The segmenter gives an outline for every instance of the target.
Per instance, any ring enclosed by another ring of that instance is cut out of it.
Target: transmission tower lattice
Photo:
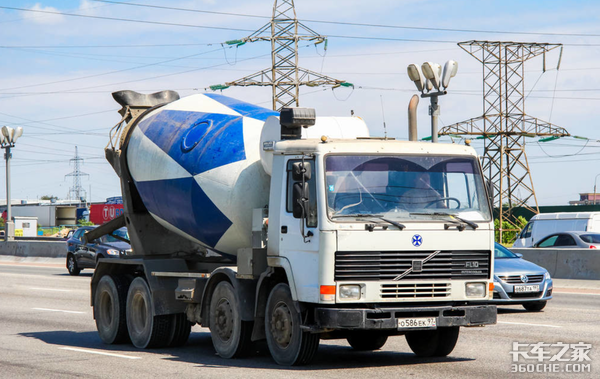
[[[66,177],[73,177],[73,186],[69,190],[68,199],[81,201],[85,198],[86,192],[81,185],[81,178],[84,176],[88,176],[90,175],[81,171],[80,166],[83,162],[85,160],[78,155],[78,149],[76,145],[75,150],[75,157],[69,160],[72,164],[73,162],[74,170],[70,173],[64,176]]]
[[[556,69],[559,69],[562,56],[562,44],[502,42],[492,41],[474,41],[458,42],[459,46],[483,64],[483,115],[442,128],[438,134],[443,135],[455,134],[477,136],[485,141],[484,153],[482,159],[484,173],[494,186],[494,203],[499,209],[499,237],[502,242],[502,232],[518,230],[515,218],[512,211],[514,207],[524,207],[534,213],[539,213],[537,200],[525,151],[525,138],[538,136],[557,137],[570,136],[565,129],[525,114],[524,62],[537,56],[543,55],[543,71],[546,72],[546,53],[560,47],[560,54]],[[511,228],[503,229],[502,225],[503,221],[509,221]]]
[[[271,41],[271,51],[272,63],[271,67],[229,83],[225,86],[272,86],[272,110],[279,110],[284,107],[291,106],[299,106],[299,87],[303,85],[314,87],[323,85],[342,86],[352,86],[352,84],[339,80],[302,68],[298,67],[298,41],[312,41],[316,44],[326,42],[326,38],[301,23],[297,19],[293,0],[276,0],[273,9],[273,15],[270,22],[246,38],[239,40],[238,46],[246,42]],[[300,36],[299,32],[307,33]]]

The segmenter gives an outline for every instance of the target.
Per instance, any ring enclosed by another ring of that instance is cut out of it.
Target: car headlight
[[[481,298],[485,296],[486,290],[486,283],[478,282],[474,283],[466,283],[465,292],[467,297],[477,297]]]
[[[340,299],[351,299],[356,300],[360,299],[361,295],[361,289],[360,285],[340,285],[339,288],[339,295]]]
[[[545,276],[546,281],[547,280],[551,279],[551,277],[549,273],[550,272],[546,272],[544,278]]]
[[[113,255],[113,256],[121,254],[119,250],[112,249],[108,249],[107,252],[108,255]]]

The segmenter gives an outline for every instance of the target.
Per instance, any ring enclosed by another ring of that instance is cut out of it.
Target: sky
[[[91,1],[28,1],[6,0],[0,2],[0,124],[25,129],[12,152],[12,199],[35,199],[47,194],[65,199],[71,187],[75,147],[84,160],[82,186],[94,203],[120,194],[119,179],[103,156],[109,131],[120,119],[111,92],[127,89],[148,93],[168,89],[178,91],[181,97],[210,91],[209,86],[229,82],[271,66],[270,45],[266,42],[256,42],[237,47],[223,43],[248,36],[269,21],[274,0],[193,1],[157,0]],[[373,135],[384,135],[384,120],[388,136],[407,140],[407,108],[411,95],[418,93],[405,72],[409,63],[458,61],[458,74],[451,82],[446,96],[440,97],[440,128],[483,114],[482,65],[456,44],[461,41],[478,40],[562,43],[564,50],[558,71],[559,49],[555,49],[546,55],[546,72],[540,56],[525,63],[526,114],[565,128],[570,134],[587,138],[563,138],[543,143],[537,138],[526,138],[526,151],[539,205],[567,205],[570,200],[578,200],[581,192],[593,192],[596,177],[600,172],[600,135],[596,111],[600,103],[600,4],[596,1],[515,1],[343,0],[296,0],[297,19],[328,39],[326,51],[323,44],[301,43],[299,48],[300,66],[354,84],[354,88],[302,87],[299,105],[316,108],[317,116],[349,116],[351,111],[364,119]],[[222,94],[269,108],[271,104],[271,88],[229,87]],[[418,112],[419,139],[431,135],[426,99],[421,99]],[[5,175],[0,175],[0,197],[5,197]],[[459,139],[440,137],[442,143],[464,143]],[[482,154],[483,140],[474,140],[472,145]],[[154,8],[149,5],[181,9]]]

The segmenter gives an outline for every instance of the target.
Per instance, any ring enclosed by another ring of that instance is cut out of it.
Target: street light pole
[[[22,135],[23,131],[22,127],[18,127],[15,129],[5,126],[1,128],[0,139],[0,147],[6,150],[5,151],[4,157],[6,161],[6,186],[7,208],[7,218],[5,226],[5,241],[14,240],[14,224],[12,220],[10,184],[10,160],[12,157],[11,152],[11,148],[15,146],[16,140]]]
[[[598,176],[600,176],[600,174],[597,174],[595,178],[594,185],[594,200],[593,205],[596,205],[597,201],[596,200],[596,185]]]

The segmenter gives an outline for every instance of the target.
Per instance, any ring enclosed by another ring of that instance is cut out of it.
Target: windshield
[[[121,228],[116,230],[115,230],[112,234],[127,240],[129,240],[128,232],[126,228]],[[122,241],[116,238],[111,235],[105,235],[101,237],[101,242],[105,243],[107,242],[111,243],[113,242],[117,242]]]
[[[325,160],[328,212],[329,218],[384,215],[389,218],[406,219],[422,218],[434,213],[447,213],[457,215],[472,220],[489,220],[491,216],[478,164],[474,157],[379,155],[328,155]]]
[[[497,243],[495,243],[495,258],[518,258],[518,256],[517,256],[509,250],[503,246]]]

